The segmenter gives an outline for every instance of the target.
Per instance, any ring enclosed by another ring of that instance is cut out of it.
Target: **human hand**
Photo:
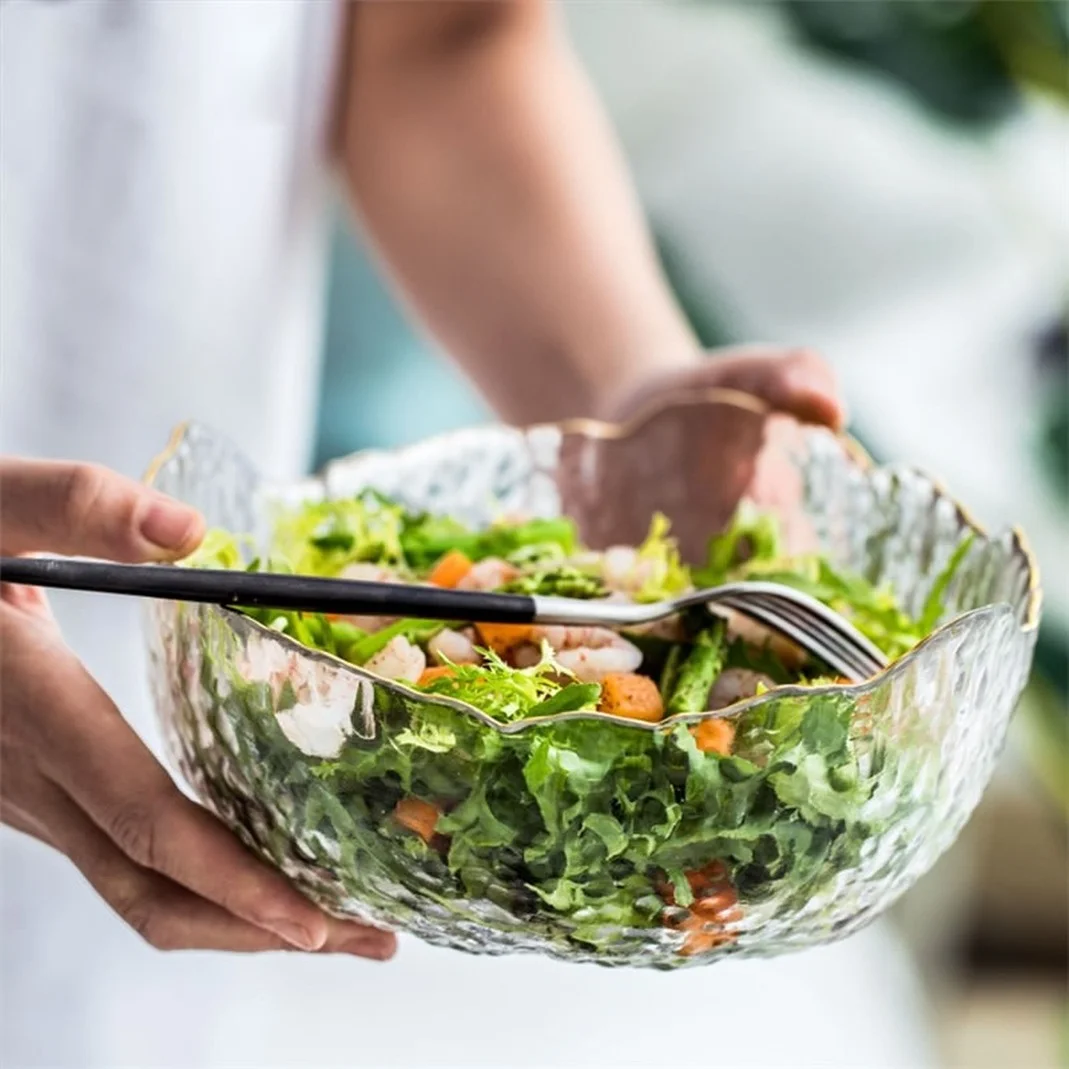
[[[184,796],[120,714],[119,710],[66,646],[40,589],[0,584],[0,679],[3,703],[0,721],[0,820],[64,852],[106,902],[151,944],[160,949],[213,949],[239,951],[290,949],[347,953],[384,961],[396,950],[393,934],[327,916],[290,885],[284,876],[255,858],[213,815]],[[4,556],[44,551],[136,562],[176,559],[196,547],[203,534],[203,522],[194,510],[107,470],[87,465],[0,458],[0,551]]]
[[[697,363],[658,370],[616,394],[609,393],[598,415],[610,423],[629,426],[624,438],[591,438],[581,434],[565,435],[559,482],[565,511],[578,520],[585,540],[596,548],[614,543],[635,544],[643,539],[654,511],[668,515],[686,559],[702,561],[708,537],[728,523],[743,496],[782,515],[789,524],[801,498],[801,478],[789,459],[790,444],[798,439],[802,424],[816,424],[840,431],[847,417],[830,367],[812,351],[750,347],[728,350]]]

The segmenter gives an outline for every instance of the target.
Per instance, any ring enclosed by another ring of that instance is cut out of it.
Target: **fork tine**
[[[775,600],[786,606],[792,606],[809,618],[822,622],[826,628],[840,636],[858,650],[870,661],[882,667],[886,666],[886,658],[882,651],[844,617],[823,603],[785,586],[776,590],[759,592],[760,596]]]
[[[767,605],[800,628],[813,631],[829,646],[833,646],[851,659],[853,663],[866,670],[869,677],[883,667],[883,661],[877,661],[871,654],[855,637],[852,629],[845,622],[827,618],[808,611],[807,607],[789,599],[770,595],[758,594],[754,598]]]
[[[799,604],[788,598],[780,598],[773,595],[768,600],[777,602],[782,612],[799,622],[806,621],[828,638],[853,652],[858,662],[868,667],[870,675],[886,667],[887,661],[883,654],[846,620],[831,612],[823,613],[809,613],[804,605]]]
[[[865,664],[880,669],[886,666],[886,659],[881,651],[844,618],[822,603],[789,587],[766,583],[740,584],[730,591],[725,591],[733,598],[748,600],[757,597],[765,599],[789,614],[804,627],[820,628],[822,634],[838,636],[838,641],[856,651]]]
[[[840,644],[828,641],[826,632],[822,626],[819,630],[809,626],[809,620],[801,624],[778,609],[753,595],[745,597],[725,597],[721,603],[783,634],[842,674],[861,682],[873,674],[867,661],[860,658],[853,649],[844,649]]]
[[[724,599],[721,603],[791,639],[807,651],[839,672],[851,678],[858,678],[864,675],[859,664],[836,648],[829,648],[820,636],[809,630],[799,627],[762,603],[749,599],[740,600]]]

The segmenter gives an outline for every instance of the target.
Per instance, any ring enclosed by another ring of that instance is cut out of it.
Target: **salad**
[[[570,948],[609,957],[620,944],[655,933],[681,961],[729,950],[748,926],[819,900],[895,814],[877,790],[896,758],[874,735],[855,699],[832,687],[799,696],[798,688],[837,682],[826,669],[790,643],[736,617],[714,618],[702,609],[621,634],[607,629],[344,617],[248,608],[259,624],[395,683],[375,707],[376,729],[370,738],[352,730],[352,702],[333,726],[301,722],[300,680],[276,672],[269,683],[235,680],[213,697],[229,719],[228,745],[264,792],[280,792],[310,834],[303,848],[353,896],[396,920],[399,916],[377,872],[448,917],[478,902],[565,954]],[[249,561],[242,536],[213,530],[189,564],[572,597],[657,601],[699,586],[755,577],[790,584],[842,613],[892,659],[903,654],[935,627],[950,579],[969,546],[962,544],[936,580],[918,616],[907,614],[892,591],[836,568],[823,555],[788,556],[773,517],[743,507],[727,531],[711,539],[704,563],[684,564],[664,518],[656,515],[641,546],[585,549],[570,519],[503,518],[481,531],[445,516],[414,512],[369,490],[354,498],[305,504],[279,514],[269,555]],[[787,683],[796,687],[740,713],[718,715],[739,701]]]

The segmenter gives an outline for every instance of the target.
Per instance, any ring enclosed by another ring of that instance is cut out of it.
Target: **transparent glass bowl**
[[[692,727],[715,714],[691,714],[651,726],[594,714],[571,714],[502,726],[469,705],[424,695],[298,643],[235,612],[215,607],[160,602],[147,608],[147,636],[155,698],[172,758],[202,800],[248,844],[330,912],[413,933],[429,942],[477,953],[537,952],[566,960],[665,968],[715,961],[726,955],[770,955],[841,938],[871,921],[917,880],[953,842],[985,789],[1028,674],[1041,601],[1033,562],[1018,532],[990,537],[930,478],[908,469],[873,467],[847,439],[769,418],[752,398],[714,391],[662,406],[625,427],[583,422],[521,430],[496,426],[458,432],[396,451],[364,453],[332,463],[319,478],[288,486],[271,485],[226,441],[198,425],[181,428],[148,477],[160,489],[199,507],[212,524],[266,538],[275,504],[374,487],[412,506],[486,524],[501,511],[574,516],[591,545],[640,539],[655,508],[670,513],[690,547],[728,517],[741,495],[778,509],[794,545],[819,546],[834,562],[892,586],[915,613],[949,554],[971,533],[973,544],[947,593],[945,618],[930,638],[864,685],[815,688],[783,687],[717,712],[737,728],[732,758],[700,753],[690,742]],[[442,831],[425,840],[398,817],[397,802],[412,795],[432,799],[450,815],[444,827],[466,827],[464,852]],[[691,453],[689,427],[713,419],[726,438],[715,485]],[[431,722],[452,742],[411,762],[392,760],[400,734]],[[664,874],[696,872],[699,906],[671,900]],[[635,863],[636,836],[657,825],[648,863]],[[546,848],[549,826],[567,828],[565,853]],[[340,755],[347,771],[324,777],[322,761]]]

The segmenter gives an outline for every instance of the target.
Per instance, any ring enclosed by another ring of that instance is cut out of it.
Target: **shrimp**
[[[712,687],[709,696],[709,710],[720,709],[756,694],[760,685],[770,689],[776,683],[767,675],[749,669],[733,667],[725,669],[717,678]]]
[[[397,573],[391,569],[371,562],[353,562],[346,565],[342,570],[339,577],[345,579],[373,582],[392,582],[397,581]]]
[[[627,546],[614,546],[606,550],[601,556],[601,567],[602,581],[610,591],[631,595],[637,594],[656,568],[656,562],[640,558],[638,549]]]
[[[400,579],[394,571],[386,567],[369,562],[352,562],[344,567],[338,578],[368,582],[396,582]],[[342,616],[346,622],[369,633],[376,632],[396,621],[396,617],[353,615]]]
[[[426,656],[423,651],[402,635],[397,635],[384,648],[369,659],[363,667],[385,678],[413,683],[417,683],[426,667]]]
[[[427,650],[437,664],[478,664],[482,660],[473,643],[473,631],[469,628],[459,631],[445,628],[427,642]]]
[[[500,588],[520,575],[520,570],[501,558],[489,557],[474,564],[468,572],[457,584],[457,589],[465,590],[490,591]]]
[[[556,662],[582,682],[599,682],[609,674],[634,673],[640,665],[644,656],[638,648],[612,630],[596,627],[543,626],[532,629],[532,640],[537,643],[546,642],[554,652]]]

